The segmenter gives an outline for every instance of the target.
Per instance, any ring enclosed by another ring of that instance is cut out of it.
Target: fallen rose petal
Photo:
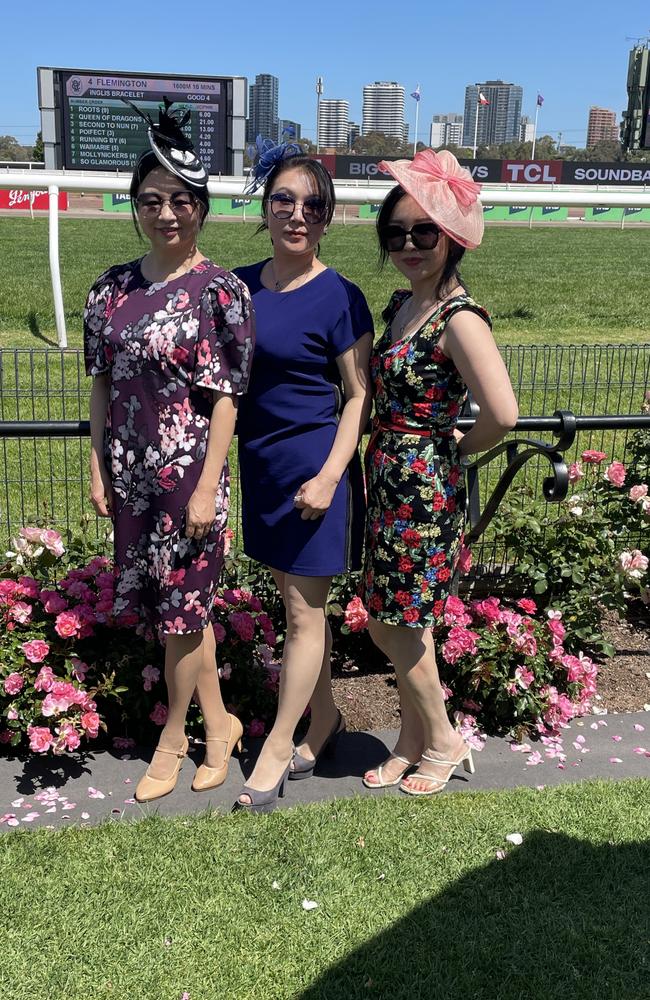
[[[87,820],[90,818],[90,814],[87,812],[82,812],[81,815],[81,819],[83,820]]]
[[[10,819],[15,818],[15,814],[10,813],[6,813],[1,816],[0,817],[0,824],[5,823]]]
[[[14,827],[19,825],[19,820],[14,816],[12,816],[6,821],[8,826],[10,826]]]
[[[635,731],[640,732],[641,732],[645,731],[645,727],[642,725],[638,723],[637,722],[634,726]]]
[[[563,763],[561,762],[557,764],[557,769],[565,769],[565,766],[567,766]]]
[[[617,757],[609,757],[609,762],[613,764],[617,764],[622,763],[622,759]]]
[[[40,813],[36,812],[30,812],[22,817],[22,822],[28,822],[30,823],[40,816]]]
[[[633,753],[642,755],[646,753],[646,748],[638,746],[640,747],[637,747],[633,748]]]
[[[618,735],[614,735],[610,738],[615,742],[619,742],[622,740],[622,736]]]
[[[536,790],[540,791],[544,790],[546,786],[544,785],[537,785],[535,786]]]
[[[501,860],[503,860],[506,856],[506,852],[502,849],[498,849],[496,852],[496,859]]]
[[[591,724],[590,727],[592,730],[596,730],[600,727],[599,726],[597,722],[595,722]]]
[[[576,739],[575,743],[579,745],[584,743],[585,741],[585,737],[581,735],[579,735]]]
[[[132,797],[133,798],[128,798],[124,800],[125,804],[135,804],[136,800]]]
[[[520,833],[517,832],[506,835],[505,839],[510,843],[517,846],[521,845],[523,841],[523,837]]]
[[[535,766],[543,762],[542,756],[539,751],[535,751],[529,755],[526,760],[526,766]]]
[[[49,814],[57,812],[57,808],[56,805],[54,805],[47,809],[46,808],[46,813]]]
[[[105,794],[99,790],[98,790],[91,786],[88,790],[88,797],[92,798],[101,799],[105,799]]]
[[[19,798],[11,802],[12,807],[16,808],[20,808],[24,802],[24,798]]]
[[[309,900],[305,898],[302,902],[302,908],[307,911],[311,911],[318,907],[318,903],[312,900]]]
[[[132,783],[132,779],[128,778],[125,778],[123,783],[128,784]]]

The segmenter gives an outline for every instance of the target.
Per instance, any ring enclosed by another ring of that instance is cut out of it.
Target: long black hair
[[[382,204],[376,220],[376,228],[379,245],[380,268],[384,267],[388,259],[390,252],[386,235],[386,231],[397,203],[408,193],[400,185],[396,185],[390,191]],[[460,262],[464,255],[466,248],[452,238],[448,236],[449,246],[447,257],[436,290],[437,296],[453,283],[459,284],[467,291],[458,269]]]
[[[131,180],[129,192],[131,203],[131,209],[134,225],[139,236],[142,240],[142,234],[137,217],[136,201],[140,186],[151,172],[159,167],[166,169],[152,150],[148,150],[141,154],[135,166]],[[202,209],[200,227],[201,229],[209,213],[210,205],[207,185],[203,187],[189,186],[184,183],[182,179],[178,178],[179,186],[186,189],[195,197]]]

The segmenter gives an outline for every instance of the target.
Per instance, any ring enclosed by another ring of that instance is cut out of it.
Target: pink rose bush
[[[567,633],[560,612],[554,611],[551,617],[537,610],[536,602],[525,597],[513,606],[496,596],[464,603],[456,597],[449,597],[446,603],[443,626],[437,639],[440,672],[448,692],[447,699],[459,715],[458,721],[470,732],[511,730],[520,738],[527,733],[552,733],[575,716],[587,713],[596,692],[597,666],[584,653],[570,654],[565,648]]]
[[[0,574],[0,642],[3,654],[0,663],[0,744],[27,747],[34,753],[64,754],[82,749],[104,731],[128,743],[124,728],[131,727],[139,739],[154,738],[166,718],[163,651],[155,645],[150,630],[132,614],[113,615],[114,573],[109,559],[102,554],[75,564],[78,553],[67,551],[58,532],[26,526],[13,541],[8,564]],[[280,665],[276,654],[277,630],[260,599],[248,589],[232,586],[216,598],[214,630],[226,704],[246,722],[253,720],[264,729],[275,714]],[[201,734],[199,708],[194,705],[189,721]]]

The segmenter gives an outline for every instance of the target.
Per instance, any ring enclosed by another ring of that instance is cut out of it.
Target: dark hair
[[[135,166],[131,180],[129,192],[131,203],[131,210],[134,223],[138,235],[143,238],[137,218],[136,200],[140,186],[151,172],[159,167],[166,169],[152,150],[148,150],[141,154]],[[203,210],[200,222],[201,229],[209,213],[210,207],[209,196],[207,186],[199,188],[187,185],[179,176],[179,184],[193,194]],[[172,176],[176,176],[172,172],[168,171]]]
[[[328,226],[333,217],[336,203],[333,183],[330,175],[321,162],[306,155],[298,155],[278,161],[265,180],[264,193],[261,204],[262,220],[256,232],[260,232],[267,228],[266,219],[269,198],[276,181],[281,174],[289,170],[299,169],[306,173],[314,180],[318,196],[324,201],[326,209],[324,223]]]
[[[390,253],[386,236],[386,231],[395,208],[398,203],[407,193],[400,185],[396,185],[390,191],[382,204],[376,220],[376,227],[379,244],[380,266],[383,268],[387,261]],[[448,235],[449,245],[447,257],[436,290],[436,295],[450,285],[452,279],[466,289],[459,272],[458,267],[466,248]]]

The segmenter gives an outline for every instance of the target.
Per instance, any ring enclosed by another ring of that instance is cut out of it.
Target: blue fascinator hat
[[[303,149],[296,142],[283,142],[276,144],[270,139],[265,139],[259,134],[254,147],[249,150],[255,157],[248,182],[244,190],[244,194],[250,194],[256,191],[260,186],[264,185],[269,175],[278,162],[303,153]]]

